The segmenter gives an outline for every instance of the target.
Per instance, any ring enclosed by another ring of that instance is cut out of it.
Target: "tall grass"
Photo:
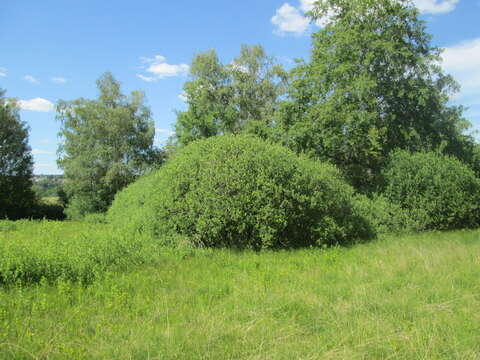
[[[134,264],[144,263],[152,260],[150,255],[151,249],[155,244],[140,238],[127,237],[107,225],[71,222],[35,221],[0,221],[0,284],[36,283],[43,279],[50,282],[60,279],[88,283],[106,270],[114,267],[119,268],[124,268]]]
[[[0,358],[11,359],[345,359],[479,359],[480,352],[480,231],[433,233],[386,239],[349,248],[311,249],[296,251],[235,252],[223,250],[208,250],[157,252],[155,265],[131,263],[128,271],[106,269],[106,273],[88,286],[67,280],[58,280],[54,285],[43,281],[32,286],[4,287],[0,292]]]

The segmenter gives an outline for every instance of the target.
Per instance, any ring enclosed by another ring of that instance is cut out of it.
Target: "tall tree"
[[[19,111],[15,100],[4,98],[5,91],[0,90],[0,219],[6,218],[15,219],[25,217],[30,215],[35,205],[35,197],[32,188],[33,166],[33,160],[28,142],[28,128],[26,124],[20,120]]]
[[[301,64],[294,69],[289,98],[282,106],[280,120],[283,132],[287,134],[286,141],[292,148],[332,162],[339,166],[357,188],[367,190],[378,181],[378,175],[391,151],[398,148],[414,151],[427,150],[437,150],[463,157],[470,151],[472,138],[463,134],[470,124],[462,118],[462,107],[448,106],[449,96],[459,88],[451,77],[443,73],[440,65],[440,50],[431,44],[431,36],[426,33],[424,22],[420,20],[418,11],[410,0],[318,0],[309,15],[314,20],[322,19],[326,25],[313,35],[313,47],[310,61]]]
[[[261,46],[250,46],[242,45],[239,57],[235,58],[230,64],[222,64],[214,50],[198,54],[193,60],[190,72],[190,80],[183,85],[188,109],[177,114],[176,137],[180,145],[184,145],[196,139],[228,133],[239,133],[244,132],[255,133],[262,136],[267,136],[272,125],[272,119],[280,97],[285,92],[286,72],[276,63],[274,58],[267,55]]]
[[[243,131],[256,134],[265,137],[270,136],[271,129],[274,125],[273,120],[273,116],[277,109],[281,96],[285,94],[287,87],[287,74],[281,65],[277,64],[275,58],[267,55],[263,47],[259,45],[251,46],[242,45],[239,57],[235,58],[232,63],[227,66],[231,79],[231,85],[233,89],[233,103],[236,109],[236,120],[237,132]]]
[[[233,93],[228,72],[226,68],[219,60],[215,50],[211,50],[206,52],[197,54],[193,60],[190,69],[190,80],[184,84],[184,94],[188,108],[186,111],[178,112],[176,126],[176,137],[179,144],[183,145],[197,139],[209,137],[233,131],[235,122],[236,112],[232,103]]]
[[[129,97],[122,94],[119,82],[109,73],[105,73],[96,81],[99,92],[98,100],[90,100],[82,98],[71,101],[59,101],[57,108],[57,117],[61,122],[60,136],[63,140],[59,148],[59,165],[64,171],[66,180],[63,186],[68,199],[67,215],[71,218],[80,218],[88,213],[105,211],[111,203],[116,192],[134,180],[159,160],[158,152],[153,146],[154,133],[155,131],[150,109],[144,103],[144,93],[134,90]]]

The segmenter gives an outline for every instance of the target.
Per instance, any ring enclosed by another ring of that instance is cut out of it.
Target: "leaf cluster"
[[[313,45],[310,60],[299,65],[293,70],[288,100],[283,103],[279,114],[280,132],[285,143],[293,149],[336,164],[345,174],[353,185],[362,191],[372,191],[379,182],[381,169],[386,165],[390,153],[396,149],[403,149],[411,151],[430,151],[439,150],[464,160],[470,157],[473,138],[464,134],[470,125],[462,116],[463,108],[448,105],[449,97],[458,89],[458,85],[450,76],[443,73],[440,65],[440,50],[431,44],[431,37],[426,31],[424,22],[419,19],[418,11],[410,0],[318,0],[310,15],[314,21],[321,19],[327,24],[313,35]]]
[[[108,219],[115,226],[124,227],[126,232],[148,234],[152,236],[179,235],[195,246],[247,248],[283,248],[343,244],[372,235],[369,224],[355,213],[353,202],[353,189],[343,181],[339,172],[334,166],[300,157],[280,145],[274,145],[252,136],[241,136],[225,135],[197,141],[183,148],[162,168],[147,175],[118,194],[108,213]]]
[[[410,153],[403,150],[392,154],[389,164],[383,173],[385,184],[384,195],[388,200],[409,212],[411,216],[419,221],[423,229],[447,230],[469,228],[474,228],[480,226],[480,180],[470,168],[455,158],[435,153]]]
[[[5,218],[15,219],[28,216],[35,203],[35,196],[32,190],[33,164],[33,160],[28,142],[28,127],[25,122],[21,121],[19,116],[17,102],[13,99],[6,99],[4,96],[5,92],[0,90],[0,219]]]
[[[193,60],[190,70],[190,80],[184,84],[184,94],[188,110],[177,113],[176,138],[179,144],[184,145],[194,140],[224,134],[253,133],[263,137],[267,137],[272,126],[272,118],[278,104],[278,100],[286,92],[286,72],[276,62],[274,58],[267,55],[261,46],[248,46],[242,45],[239,56],[228,64],[222,64],[214,50],[197,54]]]
[[[110,204],[116,192],[130,183],[159,160],[159,153],[153,148],[153,142],[155,129],[150,110],[145,104],[144,93],[134,90],[129,97],[121,94],[120,83],[107,72],[96,82],[100,93],[98,99],[92,100],[82,98],[71,101],[59,101],[57,108],[57,116],[61,123],[59,155],[58,165],[64,170],[66,180],[64,188],[68,198],[67,214],[72,218],[80,218],[86,214],[105,211]]]

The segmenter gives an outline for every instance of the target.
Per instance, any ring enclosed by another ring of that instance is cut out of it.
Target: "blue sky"
[[[21,116],[31,128],[30,141],[35,161],[35,173],[51,174],[60,173],[56,166],[57,133],[60,125],[55,119],[54,104],[60,99],[70,100],[80,97],[93,98],[97,95],[95,81],[104,71],[111,71],[123,85],[123,91],[144,90],[153,113],[157,131],[156,140],[159,145],[169,136],[175,121],[175,110],[181,110],[185,106],[180,96],[183,84],[187,79],[188,65],[196,53],[215,48],[223,61],[228,62],[238,55],[241,44],[260,44],[288,68],[292,58],[308,57],[311,44],[310,33],[319,28],[304,19],[303,13],[310,8],[313,0],[185,0],[169,1],[147,0],[129,1],[1,0],[0,5],[0,88],[7,89],[7,96],[19,99],[22,108]],[[480,130],[480,27],[477,22],[480,15],[480,0],[415,0],[432,35],[434,44],[446,49],[444,53],[444,68],[462,84],[462,91],[453,101],[470,107],[465,116]]]

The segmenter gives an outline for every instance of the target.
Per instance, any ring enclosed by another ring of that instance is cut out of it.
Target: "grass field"
[[[297,251],[235,252],[223,250],[169,250],[138,243],[130,248],[108,229],[99,224],[27,222],[11,223],[0,223],[1,269],[7,269],[5,251],[9,254],[9,267],[24,263],[34,269],[37,262],[40,267],[35,278],[19,277],[16,283],[6,281],[0,288],[0,359],[480,359],[480,231],[422,234],[413,236],[391,237],[349,248],[309,249]],[[82,275],[91,267],[95,269],[82,285]],[[57,273],[48,273],[48,264],[56,264]],[[41,277],[41,271],[47,271],[48,276]],[[122,261],[111,259],[124,256]]]

